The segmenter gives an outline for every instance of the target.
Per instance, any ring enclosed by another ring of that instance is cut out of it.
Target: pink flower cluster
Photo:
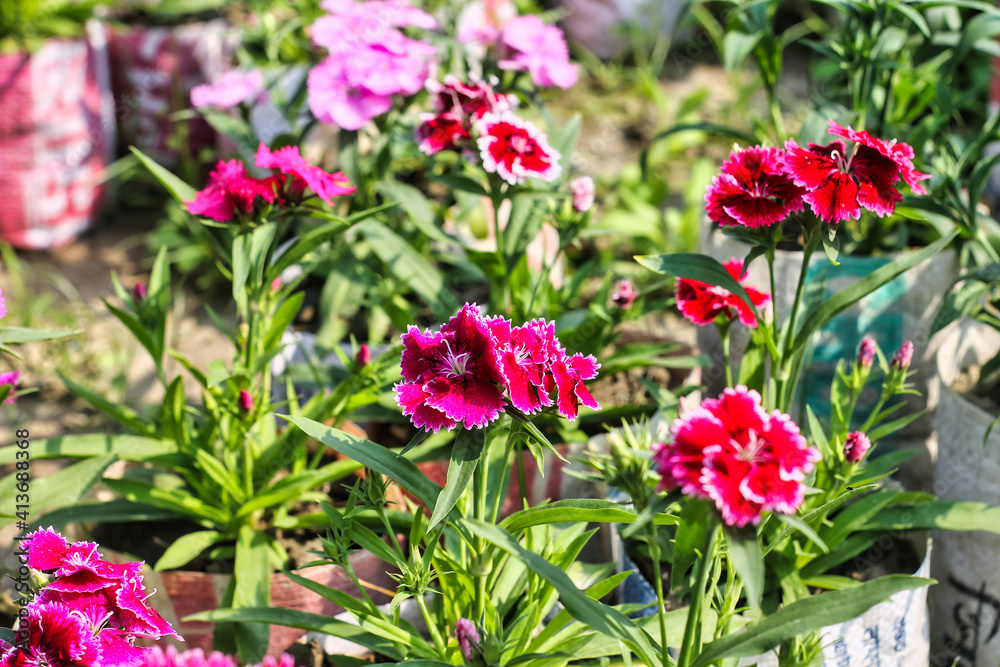
[[[8,396],[5,402],[10,403],[15,403],[15,397],[12,393],[17,390],[20,374],[20,370],[15,370],[10,372],[0,373],[0,387],[7,386],[11,386],[11,395]]]
[[[672,443],[655,445],[654,456],[662,478],[658,489],[670,490],[679,486],[685,495],[713,500],[727,525],[742,526],[759,523],[765,510],[791,514],[803,503],[805,488],[804,479],[821,456],[816,448],[808,446],[797,425],[786,415],[776,410],[770,414],[762,407],[759,393],[742,386],[725,389],[721,397],[703,401],[699,407],[684,414],[671,425]]]
[[[435,112],[422,115],[422,122],[414,132],[420,149],[429,156],[444,150],[470,150],[477,147],[484,169],[490,173],[496,173],[513,185],[522,183],[528,178],[537,178],[547,181],[554,181],[561,173],[560,154],[549,145],[544,134],[531,123],[523,120],[511,112],[516,100],[513,96],[500,94],[494,91],[495,80],[490,83],[476,78],[464,83],[449,74],[442,83],[428,86],[434,94]]]
[[[307,188],[326,203],[333,205],[332,197],[353,193],[357,189],[350,185],[342,172],[329,173],[307,162],[296,146],[288,146],[272,151],[261,142],[256,157],[257,167],[275,170],[273,174],[265,178],[256,178],[249,175],[242,162],[238,160],[220,161],[210,175],[207,187],[197,193],[194,199],[185,203],[189,212],[207,217],[220,222],[230,221],[239,214],[250,214],[259,200],[284,207],[302,200]]]
[[[264,89],[264,83],[263,78],[259,70],[251,70],[247,72],[235,71],[227,73],[214,83],[195,86],[191,92],[191,105],[196,108],[211,106],[228,109],[246,101],[256,99]]]
[[[596,409],[600,408],[583,382],[595,378],[600,366],[592,355],[568,355],[556,338],[554,323],[537,319],[517,327],[503,317],[485,318],[475,304],[467,304],[438,331],[424,330],[411,325],[402,336],[403,350],[401,361],[403,381],[394,386],[397,402],[416,427],[437,433],[441,428],[452,429],[460,423],[467,428],[484,427],[498,418],[508,405],[527,415],[554,405],[560,414],[571,420],[576,419],[580,404]]]
[[[436,53],[434,46],[407,37],[398,29],[406,27],[437,29],[437,21],[424,11],[410,5],[408,0],[369,0],[365,2],[350,0],[325,0],[320,5],[330,13],[316,20],[312,30],[313,43],[329,50],[329,55],[309,73],[308,82],[310,108],[318,120],[349,130],[359,129],[373,118],[390,110],[393,95],[413,95],[422,89],[430,71],[430,64]]]
[[[694,280],[681,278],[677,280],[676,291],[676,298],[678,309],[690,321],[700,326],[708,325],[721,315],[731,320],[736,316],[748,327],[756,328],[757,322],[753,312],[745,302],[727,289]],[[732,258],[723,265],[728,273],[742,285],[743,260]],[[745,285],[743,286],[755,307],[763,306],[771,301],[770,295]]]
[[[140,667],[238,667],[238,661],[232,656],[215,650],[206,656],[203,650],[199,648],[178,652],[176,648],[171,645],[164,650],[159,646],[154,646],[144,654],[144,661]],[[272,656],[265,656],[262,663],[252,667],[295,667],[294,657],[287,653],[283,653],[277,660]]]
[[[913,163],[914,151],[908,144],[874,138],[866,132],[845,128],[830,119],[830,134],[855,142],[850,152],[840,139],[823,146],[810,143],[807,148],[800,147],[794,140],[787,140],[783,149],[755,147],[733,152],[709,187],[706,196],[706,209],[711,219],[721,225],[738,225],[754,228],[771,226],[793,213],[802,211],[807,203],[818,218],[829,224],[858,218],[863,207],[881,217],[892,214],[897,203],[903,199],[896,185],[901,179],[916,194],[927,193],[920,182],[930,176],[917,171]]]
[[[54,576],[23,609],[16,639],[27,638],[16,646],[0,642],[0,667],[135,667],[141,664],[148,649],[135,646],[136,638],[157,639],[167,635],[181,639],[166,620],[148,605],[140,563],[115,564],[103,560],[94,542],[69,543],[50,527],[38,530],[26,536],[22,544],[22,557],[28,567]]]
[[[569,63],[569,51],[562,31],[557,26],[545,24],[537,15],[524,15],[511,20],[504,26],[501,38],[503,44],[509,52],[509,57],[499,62],[500,69],[509,70],[528,70],[534,84],[541,87],[549,87],[570,88],[577,82],[579,74],[579,66]]]

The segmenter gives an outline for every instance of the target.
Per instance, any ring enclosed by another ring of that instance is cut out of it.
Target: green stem
[[[353,567],[352,566],[349,558],[345,557],[343,560],[342,567],[361,594],[372,610],[377,612],[377,607],[364,586],[360,582]]]
[[[471,565],[476,582],[475,601],[475,613],[474,622],[478,623],[482,621],[485,612],[486,588],[488,570],[484,561],[486,546],[484,538],[476,536],[473,541],[473,554],[471,554]],[[489,466],[485,464],[487,448],[484,447],[482,456],[474,471],[473,484],[473,514],[476,519],[486,521],[487,471]]]
[[[436,619],[431,615],[424,599],[422,595],[416,595],[415,598],[417,602],[433,640],[436,649],[443,660],[446,660],[446,644],[443,639],[437,626]]]
[[[717,325],[721,340],[723,352],[723,361],[727,387],[733,387],[732,368],[730,350],[730,344],[731,322],[727,321]]]
[[[677,662],[677,667],[688,667],[701,650],[702,609],[708,580],[714,556],[714,546],[719,527],[718,523],[713,522],[712,526],[706,530],[706,538],[701,558],[698,564],[699,570],[697,584],[693,591],[680,652]]]
[[[784,412],[788,412],[789,406],[784,404],[785,384],[792,379],[787,377],[789,370],[788,366],[791,360],[796,332],[797,319],[804,291],[810,260],[820,241],[822,230],[811,228],[807,226],[804,231],[804,239],[803,258],[794,298],[789,318],[785,323],[783,340],[779,342],[780,358],[777,364],[778,372],[777,383],[778,403],[776,407]]]
[[[653,563],[657,601],[657,611],[660,633],[662,658],[662,665],[666,667],[670,662],[668,647],[668,639],[666,625],[665,601],[663,587],[660,557],[660,547],[654,522],[649,522],[646,526],[647,539],[649,544],[650,556]]]

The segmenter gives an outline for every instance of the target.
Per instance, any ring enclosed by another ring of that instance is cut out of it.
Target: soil
[[[961,369],[952,385],[954,391],[992,415],[1000,415],[1000,381],[979,386],[981,366],[969,366]]]

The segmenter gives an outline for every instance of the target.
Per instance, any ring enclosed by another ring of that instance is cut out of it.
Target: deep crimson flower
[[[860,462],[871,448],[872,444],[868,436],[862,432],[852,432],[847,437],[844,447],[844,452],[847,462],[856,463]]]
[[[549,146],[544,135],[532,124],[519,118],[509,111],[501,114],[486,113],[477,125],[479,136],[477,142],[484,168],[489,172],[498,174],[511,184],[520,184],[527,178],[537,178],[547,181],[555,180],[561,172],[560,154]]]
[[[469,138],[469,130],[461,118],[455,112],[445,112],[438,114],[425,114],[421,116],[422,123],[415,129],[415,137],[418,143],[418,148],[427,155],[433,155],[444,150],[456,150],[460,142]]]
[[[33,602],[27,606],[27,620],[26,627],[27,641],[21,648],[9,647],[0,659],[0,665],[6,667],[94,667],[102,664],[100,643],[73,608],[57,602],[39,603]]]
[[[460,422],[467,428],[482,427],[495,420],[504,409],[503,390],[504,380],[499,361],[496,341],[487,323],[474,304],[467,304],[438,331],[423,331],[412,324],[402,338],[404,348],[401,360],[403,381],[394,387],[397,402],[417,427],[436,432],[442,428],[451,429]]]
[[[724,288],[693,280],[679,278],[676,287],[676,297],[678,309],[690,321],[700,326],[711,324],[720,314],[732,320],[734,313],[744,325],[755,328],[757,324],[753,311],[740,298]],[[740,277],[743,267],[743,261],[737,258],[732,258],[723,265],[730,275],[742,285],[756,308],[770,302],[771,296],[744,284]]]
[[[671,428],[672,442],[655,446],[654,455],[661,477],[659,489],[670,490],[679,486],[685,495],[713,500],[727,524],[742,527],[749,523],[758,524],[765,510],[793,514],[804,500],[804,479],[820,456],[818,449],[808,446],[796,425],[788,416],[777,411],[768,414],[761,405],[759,393],[742,386],[727,388],[718,399],[707,399],[698,407],[675,420]]]
[[[242,162],[238,160],[231,160],[227,162],[219,162],[211,173],[207,187],[197,193],[194,200],[185,203],[188,211],[193,214],[204,216],[220,222],[231,221],[237,211],[245,214],[250,212],[258,195],[269,202],[274,200],[274,192],[247,173]]]
[[[15,370],[4,373],[0,373],[0,387],[7,386],[11,386],[11,392],[15,391],[18,385],[20,370]],[[14,403],[16,399],[14,395],[9,395],[5,402],[10,403]]]
[[[461,652],[467,661],[472,661],[474,654],[474,644],[480,643],[480,636],[475,626],[470,619],[460,618],[456,623],[456,638]]]
[[[575,420],[578,414],[579,405],[582,404],[593,409],[599,409],[599,405],[584,384],[584,380],[592,379],[597,376],[600,365],[592,355],[585,356],[578,353],[568,357],[558,359],[552,363],[552,370],[558,391],[557,402],[558,412],[571,421]]]
[[[741,150],[734,150],[723,164],[720,173],[714,177],[705,197],[707,214],[715,222],[724,226],[743,226],[754,228],[772,226],[792,213],[803,211],[803,190],[795,185],[783,169],[783,153],[780,149],[757,146]]]
[[[331,197],[355,193],[356,187],[349,185],[347,178],[342,172],[329,173],[316,166],[309,164],[301,154],[297,146],[292,145],[283,147],[273,152],[262,142],[256,155],[256,162],[259,167],[275,169],[292,177],[292,183],[288,189],[294,194],[300,194],[306,186],[328,204],[334,204]]]
[[[882,217],[893,213],[895,205],[903,199],[895,184],[901,177],[917,194],[926,192],[918,181],[930,177],[915,170],[912,161],[913,149],[905,143],[886,142],[872,137],[865,132],[842,127],[830,120],[831,133],[857,142],[850,154],[844,143],[838,140],[824,146],[810,143],[807,149],[798,146],[793,139],[786,141],[785,169],[796,184],[807,189],[804,199],[821,220],[830,223],[859,218],[861,208],[867,209]]]
[[[360,369],[366,366],[371,361],[371,352],[369,346],[366,344],[361,344],[357,352],[355,359],[356,366]]]
[[[239,394],[238,401],[240,409],[243,413],[248,413],[252,411],[254,407],[254,400],[252,394],[246,389],[241,389]]]
[[[857,362],[862,368],[870,368],[874,360],[876,352],[876,343],[871,337],[865,337],[861,342],[859,346]]]
[[[435,94],[435,112],[440,113],[452,112],[466,119],[478,120],[488,113],[500,113],[511,110],[513,106],[511,97],[495,92],[494,88],[498,82],[495,78],[488,81],[473,77],[465,83],[452,74],[447,74],[441,83],[428,83],[428,89]]]

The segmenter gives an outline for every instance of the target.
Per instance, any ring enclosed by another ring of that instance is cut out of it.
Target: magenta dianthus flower
[[[844,452],[845,458],[848,462],[855,463],[860,462],[871,448],[872,444],[868,436],[862,432],[852,432],[847,436],[844,447]]]
[[[351,194],[356,191],[356,187],[349,185],[347,178],[342,172],[329,173],[318,167],[310,164],[301,154],[298,147],[293,145],[283,147],[272,152],[265,144],[260,143],[256,156],[256,162],[259,167],[278,170],[282,174],[290,175],[292,180],[288,189],[293,196],[300,195],[307,186],[321,199],[328,204],[333,204],[332,197]]]
[[[808,446],[797,425],[785,414],[775,411],[769,414],[762,406],[759,393],[742,386],[727,388],[719,398],[706,400],[676,420],[671,428],[672,442],[657,445],[654,454],[661,476],[660,489],[669,490],[679,486],[685,495],[713,500],[727,525],[742,526],[759,523],[765,510],[790,514],[795,512],[804,499],[805,486],[803,481],[820,457],[818,449]]]
[[[865,337],[861,342],[859,346],[857,362],[862,368],[869,368],[872,366],[876,352],[876,343],[871,337]]]
[[[15,370],[4,373],[0,373],[0,387],[5,386],[10,386],[13,393],[17,388],[20,374],[20,370]],[[14,395],[9,395],[5,402],[10,403],[14,403],[16,399]]]
[[[258,195],[269,202],[274,201],[274,193],[259,180],[250,176],[240,160],[230,160],[226,162],[220,161],[210,175],[207,187],[196,194],[194,200],[186,202],[187,210],[191,213],[204,216],[220,222],[231,221],[238,211],[245,214],[251,211]]]
[[[901,371],[908,369],[911,363],[914,352],[914,345],[912,341],[906,340],[895,353],[890,364],[892,370]]]
[[[563,33],[557,26],[545,24],[537,15],[524,15],[510,20],[504,27],[501,38],[505,46],[514,51],[511,57],[500,61],[499,65],[501,69],[514,70],[528,70],[534,84],[541,87],[549,87],[556,86],[564,89],[572,87],[578,80],[579,66],[569,63],[569,53]]]
[[[461,652],[466,661],[471,661],[474,656],[474,644],[478,644],[481,640],[477,629],[472,621],[461,617],[456,623],[456,638]]]
[[[795,185],[783,170],[783,152],[778,149],[758,146],[740,150],[734,150],[723,164],[720,173],[714,177],[705,197],[707,213],[712,220],[723,226],[768,227],[780,221],[792,213],[803,210],[803,190]]]

